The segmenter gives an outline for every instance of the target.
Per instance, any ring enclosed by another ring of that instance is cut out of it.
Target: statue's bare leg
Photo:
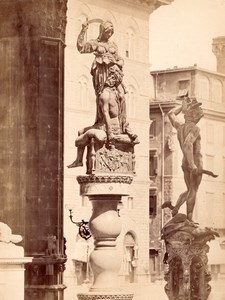
[[[202,179],[202,174],[194,175],[191,174],[190,177],[190,189],[189,193],[187,197],[187,216],[188,220],[193,221],[192,219],[193,215],[193,212],[196,200],[197,191]]]
[[[187,196],[189,192],[189,190],[186,191],[180,195],[177,201],[175,206],[173,206],[171,201],[167,201],[163,203],[162,208],[166,208],[167,207],[172,210],[172,216],[175,216],[178,212],[180,208],[187,199]],[[185,170],[184,171],[184,179],[188,189],[189,189],[190,183],[190,172]]]
[[[191,191],[191,192],[187,201],[187,219],[190,221],[194,221],[192,220],[193,214],[193,212],[196,200],[196,193],[195,191]]]
[[[66,167],[70,168],[79,167],[83,166],[83,157],[84,151],[89,139],[87,132],[81,133],[81,131],[79,131],[79,135],[76,140],[75,143],[76,148],[77,146],[77,156],[74,162]]]
[[[75,161],[71,164],[66,167],[70,168],[79,167],[83,166],[83,156],[85,148],[86,147],[77,147],[77,157]]]
[[[89,143],[90,139],[93,138],[100,142],[106,141],[107,136],[106,135],[105,131],[93,128],[94,127],[86,127],[87,131],[83,130],[84,133],[79,132],[80,135],[77,138],[75,142],[75,146],[77,147],[77,157],[73,163],[68,166],[68,168],[71,168],[83,166],[83,157],[85,148]]]
[[[172,212],[172,216],[175,216],[178,212],[180,208],[187,199],[188,191],[187,191],[183,193],[179,196],[179,197],[176,204],[173,209]]]
[[[182,168],[183,170],[184,176],[184,180],[186,184],[187,188],[187,191],[186,191],[180,195],[172,212],[172,216],[175,216],[178,212],[180,208],[184,203],[186,201],[187,201],[188,196],[190,188],[190,171],[185,169],[186,168]]]

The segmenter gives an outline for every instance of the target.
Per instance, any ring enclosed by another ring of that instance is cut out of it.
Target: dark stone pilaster
[[[8,224],[15,233],[23,235],[23,245],[25,249],[25,255],[34,257],[32,265],[27,267],[26,274],[26,299],[42,299],[47,292],[48,288],[55,291],[49,299],[53,299],[58,293],[63,295],[62,281],[63,265],[65,261],[63,233],[63,91],[64,48],[66,17],[66,0],[16,0],[0,2],[0,62],[1,66],[0,77],[0,115],[0,186],[1,190],[0,201],[0,220]],[[32,282],[33,272],[37,269],[42,272],[42,276],[37,277],[37,281]],[[43,287],[41,293],[31,294],[35,286]]]

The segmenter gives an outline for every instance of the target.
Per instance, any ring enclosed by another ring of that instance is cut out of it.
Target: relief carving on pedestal
[[[170,300],[188,300],[201,299],[205,300],[207,299],[211,289],[208,283],[211,279],[210,273],[208,270],[207,261],[208,263],[207,255],[209,248],[207,242],[219,235],[213,229],[207,228],[202,228],[197,224],[188,220],[186,215],[179,213],[171,219],[162,229],[162,237],[165,241],[166,251],[164,262],[168,266],[164,277],[167,282],[165,289],[166,294]],[[198,278],[198,285],[196,278]]]

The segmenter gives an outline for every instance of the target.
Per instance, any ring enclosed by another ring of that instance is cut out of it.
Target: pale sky
[[[225,0],[174,0],[173,4],[166,6],[161,6],[160,8],[153,12],[150,18],[150,53],[151,71],[155,70],[169,68],[176,66],[181,67],[186,67],[194,65],[196,63],[199,67],[208,69],[216,72],[216,59],[212,51],[212,39],[218,36],[225,35]]]

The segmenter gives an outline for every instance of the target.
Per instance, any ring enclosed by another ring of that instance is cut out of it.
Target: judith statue
[[[91,21],[86,21],[82,26],[82,28],[77,40],[77,48],[80,53],[94,53],[94,60],[92,64],[91,71],[96,98],[96,118],[95,123],[91,126],[84,128],[78,132],[78,136],[75,141],[75,145],[77,148],[77,158],[68,168],[78,167],[83,165],[83,153],[91,138],[93,138],[98,142],[112,143],[117,140],[124,141],[128,139],[130,143],[136,144],[139,143],[137,135],[132,132],[127,121],[126,114],[126,107],[125,96],[126,90],[123,83],[123,70],[124,60],[119,56],[117,44],[109,40],[115,31],[111,21],[107,21],[97,20],[100,22],[99,31],[99,36],[95,39],[85,41],[85,34],[88,30],[89,24],[95,20]]]

